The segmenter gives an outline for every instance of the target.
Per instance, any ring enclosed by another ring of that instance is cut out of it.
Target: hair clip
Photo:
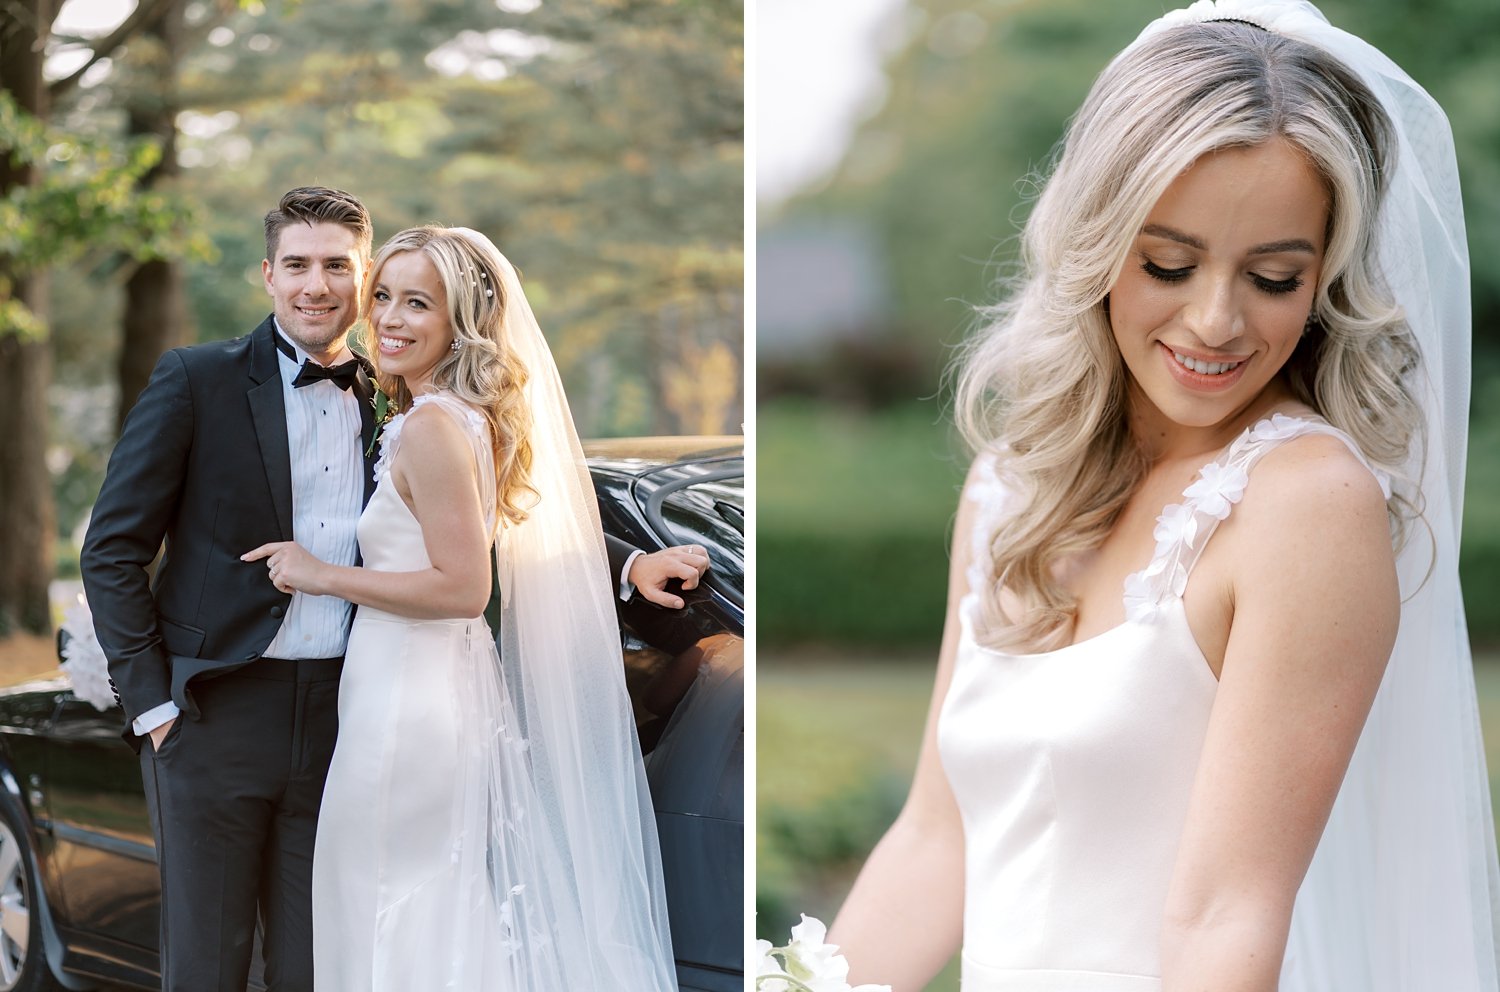
[[[477,288],[479,282],[474,279],[476,269],[471,265],[468,270],[470,282]],[[479,279],[488,284],[488,274],[483,268],[477,269]],[[493,289],[486,285],[485,292],[486,297],[492,299],[494,295]]]

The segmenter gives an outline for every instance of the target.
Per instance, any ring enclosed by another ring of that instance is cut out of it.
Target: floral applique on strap
[[[474,436],[483,437],[487,428],[484,416],[456,398],[441,394],[425,394],[415,398],[408,410],[394,416],[386,423],[379,439],[380,453],[373,470],[377,483],[389,476],[403,426],[407,418],[417,409],[430,402],[436,402],[447,410],[460,414],[463,422]]]
[[[1245,430],[1218,459],[1201,467],[1196,480],[1183,491],[1184,502],[1168,505],[1158,517],[1153,534],[1157,544],[1151,561],[1145,569],[1128,576],[1123,587],[1126,621],[1150,621],[1164,605],[1184,594],[1190,572],[1219,522],[1227,518],[1233,506],[1241,500],[1249,480],[1249,470],[1260,457],[1284,441],[1303,434],[1325,434],[1340,438],[1377,478],[1387,499],[1391,496],[1389,475],[1373,467],[1347,435],[1323,421],[1275,414]]]
[[[983,451],[976,457],[972,479],[966,488],[964,498],[974,505],[973,523],[970,534],[970,563],[966,572],[969,588],[976,591],[988,584],[992,549],[991,543],[1009,508],[1010,491],[996,469],[1000,455],[993,451]]]

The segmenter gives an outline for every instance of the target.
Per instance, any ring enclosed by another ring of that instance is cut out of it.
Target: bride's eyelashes
[[[1141,265],[1142,270],[1153,279],[1170,284],[1180,283],[1188,278],[1197,267],[1192,265],[1173,268],[1163,267],[1146,258]],[[1284,279],[1273,279],[1251,272],[1248,277],[1260,290],[1271,295],[1280,295],[1293,292],[1302,287],[1304,281],[1298,276],[1291,276]]]
[[[1157,280],[1166,283],[1176,283],[1184,281],[1194,271],[1195,266],[1186,266],[1175,268],[1166,268],[1158,265],[1149,259],[1145,259],[1142,264],[1142,268],[1148,275]]]
[[[389,294],[383,289],[377,289],[372,293],[374,301],[383,303],[389,302],[390,298]],[[426,305],[422,300],[416,299],[412,299],[407,302],[418,310],[427,309]]]
[[[1303,281],[1300,277],[1294,276],[1279,280],[1273,280],[1251,272],[1250,278],[1262,291],[1274,295],[1280,295],[1294,292],[1303,285]]]

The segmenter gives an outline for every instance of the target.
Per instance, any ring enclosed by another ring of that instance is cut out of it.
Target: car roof
[[[590,440],[583,443],[584,453],[592,467],[627,475],[646,475],[670,465],[743,457],[744,438],[738,435],[700,435],[696,436],[665,436],[618,438]]]

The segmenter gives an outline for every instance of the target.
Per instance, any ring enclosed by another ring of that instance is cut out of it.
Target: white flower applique
[[[1146,568],[1127,577],[1124,588],[1124,604],[1127,621],[1146,621],[1155,617],[1168,596],[1180,597],[1186,589],[1188,570],[1183,560],[1186,551],[1194,550],[1200,531],[1207,520],[1221,521],[1227,517],[1232,506],[1242,499],[1249,475],[1237,464],[1222,464],[1216,461],[1202,467],[1197,478],[1184,492],[1184,503],[1169,504],[1158,517],[1153,532],[1156,545],[1152,560]],[[1238,453],[1232,448],[1230,457]]]
[[[1251,428],[1248,435],[1251,442],[1264,442],[1277,441],[1289,438],[1298,433],[1306,421],[1279,413],[1275,413],[1269,418],[1260,421]]]
[[[964,498],[975,506],[971,536],[970,562],[966,575],[971,590],[978,590],[989,580],[990,564],[992,551],[991,542],[1006,514],[1009,502],[1009,490],[997,471],[998,452],[986,451],[977,456],[974,465],[974,478],[966,490]]]
[[[1155,557],[1162,557],[1180,544],[1192,547],[1197,534],[1197,520],[1193,507],[1185,504],[1171,504],[1165,508],[1158,518],[1152,535],[1157,542]]]
[[[380,453],[373,470],[375,479],[379,481],[389,473],[402,429],[407,418],[417,409],[427,403],[440,400],[440,396],[436,394],[426,394],[415,398],[408,410],[393,416],[385,423],[378,439]],[[484,417],[466,404],[460,404],[469,430],[477,436],[482,436],[486,428],[486,423]]]
[[[1184,490],[1184,502],[1168,505],[1158,517],[1152,534],[1157,544],[1151,562],[1146,568],[1127,577],[1124,587],[1124,602],[1127,621],[1145,621],[1154,617],[1168,597],[1181,597],[1186,587],[1191,552],[1201,551],[1200,535],[1228,517],[1232,507],[1242,500],[1248,481],[1247,465],[1267,446],[1308,430],[1308,422],[1279,413],[1256,423],[1230,446],[1222,461],[1212,461],[1201,468],[1195,481]]]
[[[1146,571],[1140,571],[1127,576],[1124,586],[1124,606],[1127,620],[1141,622],[1154,618],[1159,608],[1156,589]]]
[[[1235,465],[1222,465],[1217,462],[1210,462],[1201,469],[1197,480],[1183,492],[1195,508],[1219,520],[1227,518],[1232,505],[1239,502],[1248,483],[1248,476],[1244,469]]]
[[[379,438],[379,454],[373,470],[374,477],[378,482],[389,474],[402,428],[410,410],[393,416],[386,422]]]

